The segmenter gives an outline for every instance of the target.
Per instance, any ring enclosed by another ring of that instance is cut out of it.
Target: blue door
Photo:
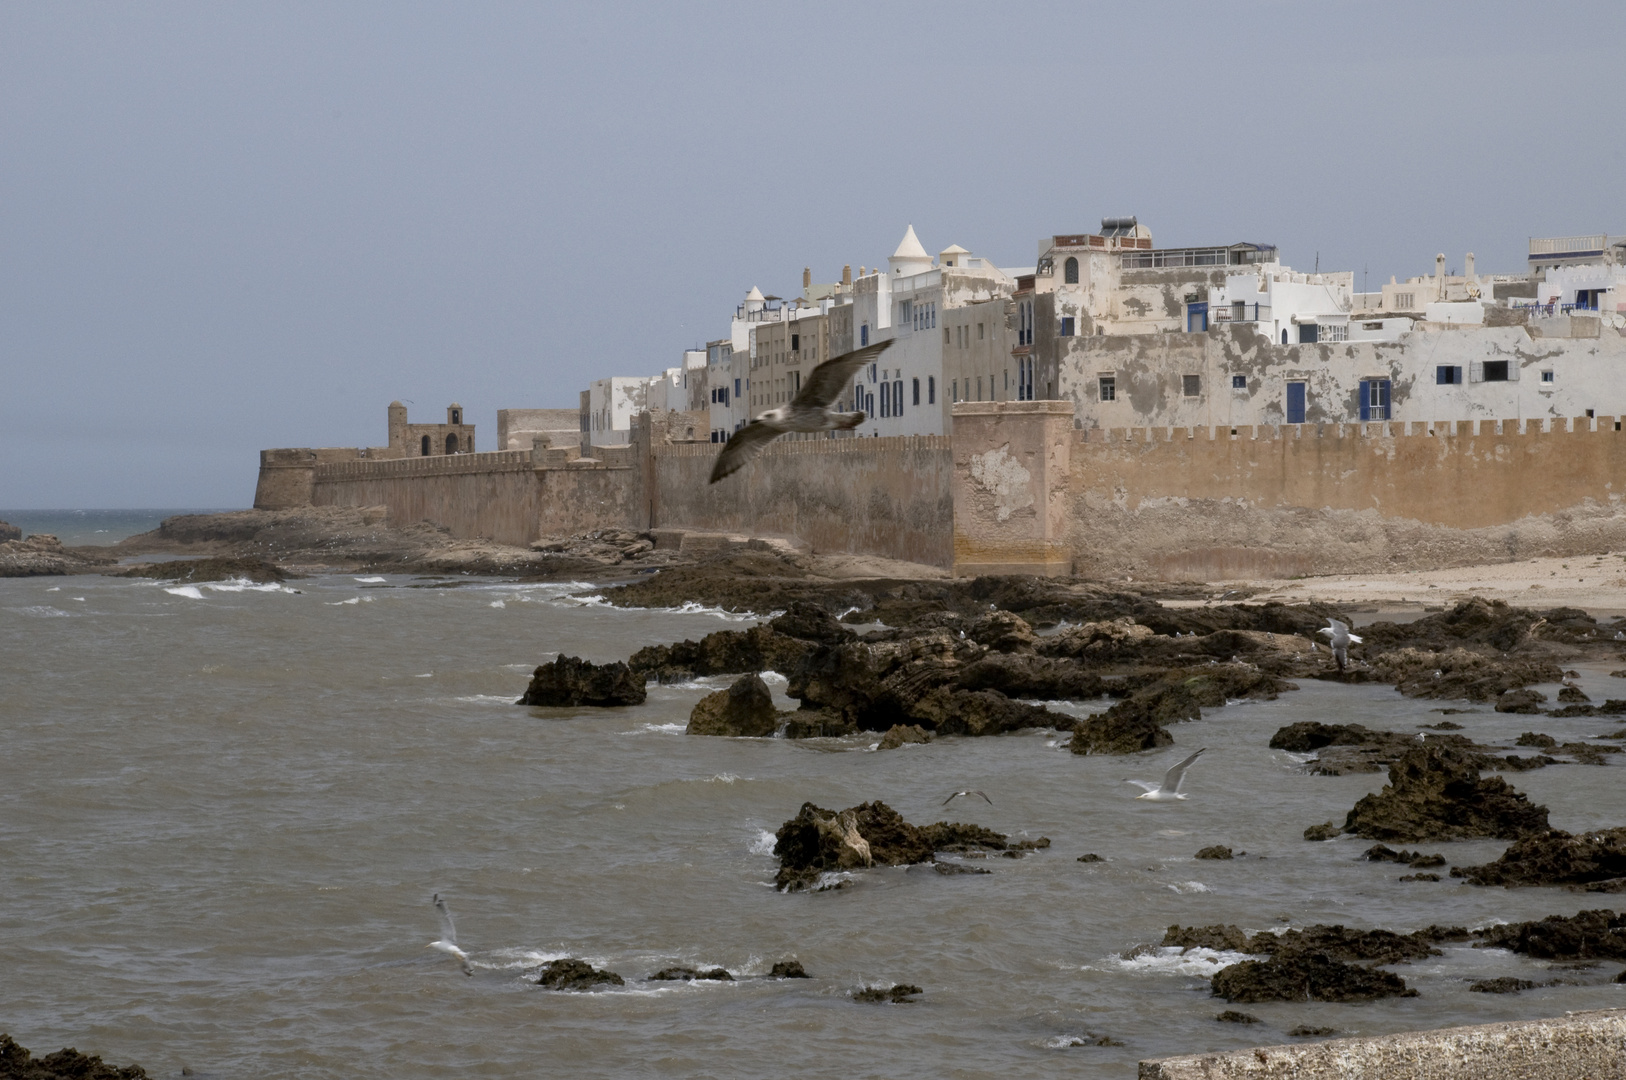
[[[1286,408],[1287,420],[1288,424],[1301,424],[1305,422],[1306,406],[1306,382],[1288,382],[1287,387]]]
[[[1208,330],[1208,302],[1194,302],[1187,305],[1187,332],[1199,332]]]

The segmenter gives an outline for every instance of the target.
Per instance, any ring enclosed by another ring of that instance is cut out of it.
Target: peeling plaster
[[[1007,521],[1014,512],[1035,505],[1031,472],[1008,453],[1008,443],[993,450],[972,456],[970,470],[973,481],[993,497],[998,521]]]

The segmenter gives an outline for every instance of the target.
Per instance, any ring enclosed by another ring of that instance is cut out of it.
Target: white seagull
[[[942,804],[945,806],[955,798],[960,797],[978,796],[983,798],[991,806],[993,805],[991,799],[982,790],[966,790],[964,791],[957,791],[950,795]]]
[[[887,340],[830,359],[814,368],[801,388],[788,405],[761,413],[731,436],[717,458],[708,483],[715,483],[743,467],[774,439],[784,433],[814,433],[855,428],[867,418],[865,412],[841,413],[831,408],[854,375],[862,366],[875,360],[892,342]]]
[[[1144,793],[1135,798],[1151,801],[1166,801],[1185,800],[1189,797],[1179,791],[1186,771],[1207,748],[1202,748],[1169,768],[1161,784],[1132,779],[1124,780],[1144,789]]]
[[[1348,648],[1351,643],[1359,644],[1364,640],[1359,636],[1351,634],[1349,626],[1340,620],[1329,618],[1329,626],[1319,630],[1318,634],[1330,636],[1330,647],[1339,671],[1345,671],[1348,659]]]
[[[456,932],[454,923],[444,900],[436,893],[433,897],[432,903],[437,911],[441,926],[441,939],[432,942],[426,947],[437,949],[457,959],[464,974],[473,977],[474,970],[465,952],[456,943]]]

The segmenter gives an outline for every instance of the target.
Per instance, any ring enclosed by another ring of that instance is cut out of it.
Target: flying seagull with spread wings
[[[433,897],[432,902],[438,914],[441,927],[441,938],[426,946],[446,953],[459,961],[461,969],[466,976],[473,976],[474,970],[465,951],[456,944],[456,933],[455,926],[446,903],[437,893]]]
[[[715,483],[743,467],[779,435],[789,433],[812,433],[855,428],[867,418],[863,411],[848,413],[834,411],[832,407],[848,383],[862,366],[874,361],[892,342],[887,340],[833,358],[815,367],[802,387],[788,405],[762,413],[732,435],[718,456],[709,483]]]
[[[1207,748],[1202,748],[1169,768],[1160,786],[1151,782],[1131,779],[1124,782],[1132,783],[1144,789],[1144,793],[1135,798],[1142,800],[1155,801],[1168,801],[1185,800],[1189,797],[1179,791],[1186,771]]]
[[[946,805],[957,797],[963,797],[978,796],[984,798],[991,807],[992,802],[985,792],[978,790],[965,790],[963,791],[956,791],[943,801],[942,805]]]
[[[1329,636],[1330,646],[1339,672],[1343,672],[1346,668],[1348,660],[1348,648],[1351,643],[1362,643],[1362,637],[1351,633],[1349,625],[1339,620],[1329,618],[1329,626],[1321,629],[1316,633]]]

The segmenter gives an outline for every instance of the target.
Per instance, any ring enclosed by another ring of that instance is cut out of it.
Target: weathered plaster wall
[[[1609,416],[1594,423],[1584,418],[1543,432],[1539,421],[1442,425],[1383,424],[1240,428],[1151,429],[1075,432],[1070,458],[1067,534],[1078,573],[1094,577],[1134,576],[1205,580],[1222,578],[1413,569],[1547,555],[1572,555],[1626,546],[1626,489],[1626,436]]]
[[[1626,1009],[1572,1013],[1556,1018],[1419,1031],[1373,1037],[1340,1039],[1142,1061],[1138,1069],[1139,1080],[1361,1080],[1380,1076],[1386,1080],[1500,1080],[1619,1080],[1626,1077]]]
[[[1067,515],[1071,505],[1067,484],[1073,438],[1071,405],[1062,401],[963,402],[953,407],[954,424],[953,555],[957,575],[1024,573],[1062,576],[1072,571],[1073,555],[1069,543]]]
[[[498,452],[378,461],[335,462],[315,467],[310,503],[319,506],[388,506],[390,522],[399,524],[427,521],[443,525],[457,538],[486,538],[501,543],[524,545],[538,537],[539,493],[530,452]]]
[[[948,439],[938,435],[889,438],[785,441],[772,444],[756,462],[714,486],[707,482],[718,448],[710,445],[657,446],[652,457],[652,521],[660,526],[800,538],[818,552],[865,553],[947,567],[952,561],[953,466]]]
[[[1280,346],[1244,324],[1204,332],[1061,339],[1060,399],[1072,401],[1081,427],[1241,425],[1283,424],[1287,382],[1306,382],[1306,423],[1354,422],[1359,419],[1359,382],[1370,377],[1391,380],[1391,420],[1412,421],[1549,418],[1601,413],[1626,414],[1626,338],[1612,331],[1594,338],[1532,338],[1524,326],[1408,333],[1398,341]],[[1518,379],[1506,382],[1468,382],[1474,362],[1508,360]],[[1435,383],[1438,366],[1462,367],[1464,382],[1455,386]],[[1116,379],[1116,401],[1100,401],[1099,377],[1110,372]],[[1195,398],[1183,395],[1182,375],[1199,375],[1202,391]],[[1232,376],[1244,377],[1246,389],[1232,389]]]

